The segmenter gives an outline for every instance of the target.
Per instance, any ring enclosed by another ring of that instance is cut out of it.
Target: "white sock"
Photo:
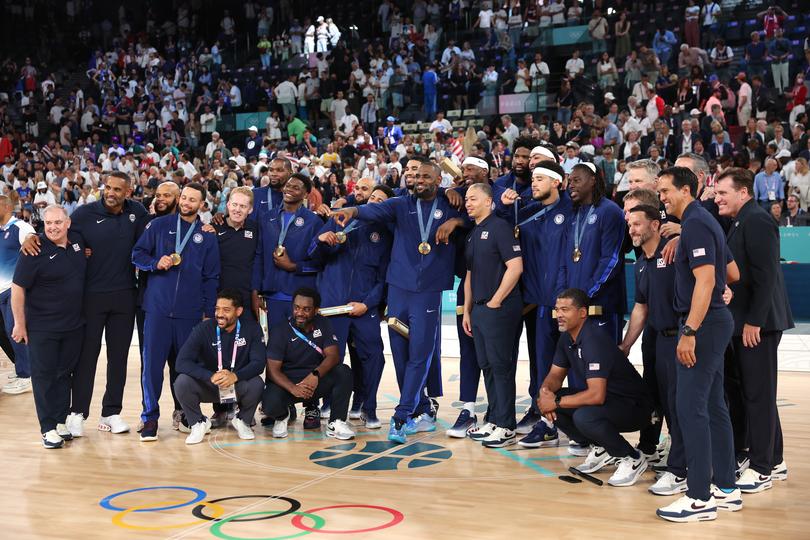
[[[547,426],[550,428],[553,428],[554,426],[553,422],[549,421],[544,415],[542,418],[541,416],[541,421]]]
[[[463,406],[463,409],[471,413],[469,414],[474,414],[475,410],[474,412],[475,404],[472,402],[465,402]]]

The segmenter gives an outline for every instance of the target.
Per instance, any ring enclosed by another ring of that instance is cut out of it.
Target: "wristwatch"
[[[319,372],[317,368],[316,368],[312,370],[311,374],[315,376],[316,378],[320,378],[321,374]]]
[[[554,401],[556,406],[559,407],[560,405],[562,396],[558,395],[556,395]]]
[[[689,325],[684,325],[682,331],[682,335],[689,337],[692,337],[696,335],[696,329],[691,328]]]

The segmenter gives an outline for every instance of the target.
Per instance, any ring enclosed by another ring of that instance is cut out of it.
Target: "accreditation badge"
[[[232,403],[236,403],[236,399],[235,386],[231,385],[226,387],[218,387],[219,391],[219,402],[223,404]]]

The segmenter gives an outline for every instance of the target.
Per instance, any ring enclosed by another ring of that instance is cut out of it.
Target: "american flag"
[[[457,138],[452,141],[450,145],[450,149],[452,153],[460,162],[464,160],[464,154],[462,142]]]

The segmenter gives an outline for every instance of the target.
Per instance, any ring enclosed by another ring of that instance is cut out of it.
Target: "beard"
[[[165,210],[161,210],[156,207],[155,211],[157,216],[162,216],[169,215],[175,213],[177,207],[177,203],[176,201],[166,206]]]

